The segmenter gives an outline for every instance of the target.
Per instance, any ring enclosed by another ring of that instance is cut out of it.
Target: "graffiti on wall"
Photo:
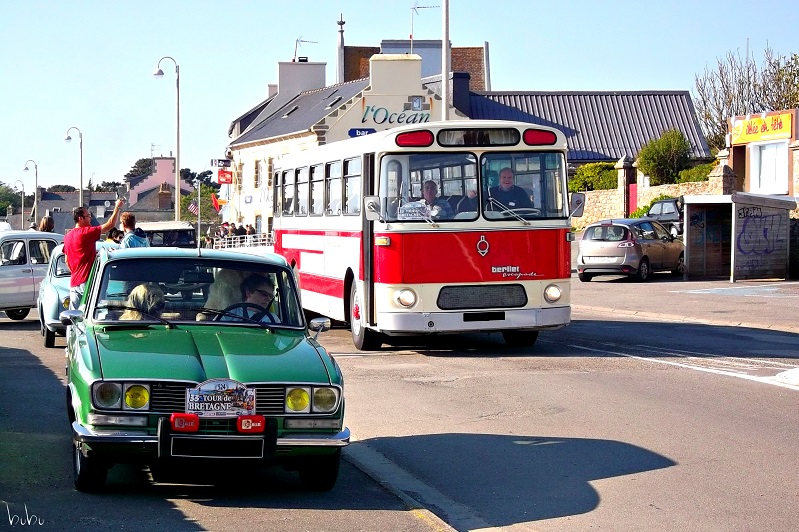
[[[736,238],[736,251],[739,256],[736,262],[736,271],[743,272],[753,272],[759,270],[767,270],[776,266],[768,260],[771,255],[785,249],[785,240],[787,233],[787,220],[785,214],[769,214],[768,210],[764,213],[762,207],[739,207],[737,211],[738,225],[739,229]]]

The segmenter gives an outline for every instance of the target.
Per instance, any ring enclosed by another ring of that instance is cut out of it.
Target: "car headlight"
[[[70,309],[69,308],[70,300],[69,296],[65,297],[64,296],[62,303],[62,308],[66,310]]]
[[[310,412],[310,388],[287,388],[285,405],[288,412],[297,413]]]
[[[93,385],[93,401],[96,407],[106,409],[117,409],[121,408],[122,386],[120,383],[105,382],[98,382]]]
[[[544,293],[544,297],[548,303],[552,303],[556,302],[561,298],[562,294],[560,287],[554,284],[550,284],[545,288]]]
[[[128,384],[125,386],[124,401],[124,409],[138,410],[149,409],[150,394],[149,385],[133,384]]]
[[[405,307],[410,307],[414,305],[417,301],[417,297],[414,291],[409,289],[399,290],[396,294],[396,301],[401,305]]]
[[[313,393],[313,399],[312,408],[313,412],[332,412],[336,406],[338,398],[338,391],[334,388],[324,387],[326,388],[314,388]]]

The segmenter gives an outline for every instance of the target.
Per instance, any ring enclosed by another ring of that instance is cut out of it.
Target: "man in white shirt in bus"
[[[489,188],[489,197],[501,203],[502,207],[511,209],[532,208],[532,202],[527,192],[522,188],[515,185],[515,178],[512,168],[506,167],[500,170],[499,177],[499,186]],[[491,201],[488,206],[489,209],[500,207]]]
[[[437,184],[431,180],[423,182],[423,198],[430,208],[430,214],[433,219],[449,219],[454,218],[455,214],[452,208],[446,200],[440,197],[437,197]]]

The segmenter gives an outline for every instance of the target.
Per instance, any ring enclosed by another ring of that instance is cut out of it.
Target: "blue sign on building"
[[[348,133],[350,137],[356,137],[368,135],[376,132],[376,129],[370,128],[351,128]]]

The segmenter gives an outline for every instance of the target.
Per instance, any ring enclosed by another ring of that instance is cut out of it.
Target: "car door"
[[[33,270],[29,264],[27,247],[25,239],[11,237],[0,242],[0,308],[32,307],[34,303],[34,283]]]
[[[676,268],[681,254],[684,248],[682,241],[672,237],[669,231],[664,225],[654,222],[652,224],[655,229],[656,233],[660,238],[663,244],[662,246],[661,269],[666,270],[672,270]]]
[[[641,242],[642,248],[642,253],[648,257],[650,266],[653,270],[661,268],[663,252],[663,243],[656,231],[652,221],[643,221],[636,225],[640,236],[636,239]]]
[[[58,244],[57,240],[45,238],[31,238],[28,243],[29,249],[30,265],[32,270],[34,287],[33,300],[37,300],[41,281],[46,276],[52,251]]]

